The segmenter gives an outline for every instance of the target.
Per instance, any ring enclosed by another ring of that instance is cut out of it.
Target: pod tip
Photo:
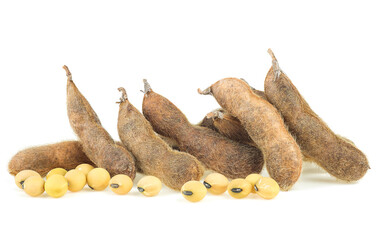
[[[123,87],[119,87],[118,90],[119,91],[123,94],[122,95],[120,99],[120,102],[116,102],[118,103],[122,103],[127,100],[127,95],[126,91]]]
[[[211,88],[212,87],[209,87],[204,90],[202,91],[199,87],[197,90],[199,94],[204,95],[212,95]]]
[[[68,80],[71,80],[71,76],[72,76],[70,71],[68,67],[65,65],[62,67],[66,72],[66,76],[70,79]]]
[[[152,91],[152,89],[150,85],[147,80],[148,79],[143,79],[144,87],[144,94],[146,94],[151,91]]]
[[[273,60],[277,60],[271,48],[269,48],[268,51],[267,51]]]

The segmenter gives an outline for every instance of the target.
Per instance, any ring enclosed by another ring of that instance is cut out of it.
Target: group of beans
[[[63,66],[67,77],[67,110],[69,122],[79,140],[69,141],[25,149],[16,154],[9,163],[9,172],[14,175],[23,170],[33,170],[43,176],[55,168],[72,169],[81,164],[90,164],[100,173],[105,171],[110,182],[110,176],[120,181],[120,174],[128,176],[132,183],[137,172],[154,177],[172,189],[181,191],[187,199],[195,200],[205,195],[206,187],[211,186],[208,191],[216,192],[216,181],[223,182],[230,195],[236,197],[245,196],[254,191],[265,198],[273,198],[279,190],[288,191],[298,180],[301,174],[303,161],[312,161],[336,178],[347,182],[356,181],[362,178],[370,167],[367,158],[352,141],[334,133],[326,124],[310,107],[289,78],[280,68],[274,54],[269,50],[272,60],[272,65],[264,81],[264,91],[259,91],[250,86],[244,79],[234,78],[226,78],[219,80],[203,91],[198,89],[200,94],[213,96],[221,108],[207,114],[199,124],[191,124],[181,110],[165,97],[153,91],[149,83],[144,79],[144,95],[141,112],[132,105],[124,88],[118,88],[120,94],[117,130],[121,141],[116,143],[104,128],[96,113],[72,80],[72,75],[67,66]],[[206,168],[221,175],[209,175],[215,182],[208,180],[203,184],[199,182]],[[271,178],[258,178],[259,174],[264,166]],[[68,188],[69,179],[81,174],[67,172]],[[48,194],[49,178],[44,185]],[[36,182],[41,186],[43,182],[39,178]],[[94,187],[87,176],[89,186]],[[233,179],[228,185],[227,178]]]
[[[206,195],[207,191],[213,194],[218,195],[223,194],[226,190],[230,196],[239,199],[247,197],[251,193],[256,193],[261,197],[265,199],[272,199],[277,196],[280,190],[279,186],[276,181],[269,177],[263,177],[259,174],[252,174],[248,175],[245,179],[241,178],[234,179],[229,182],[228,178],[223,175],[219,173],[211,173],[204,179],[203,183],[196,181],[190,181],[186,183],[182,186],[181,192],[186,199],[192,202],[197,202],[203,199]]]
[[[121,195],[127,194],[133,188],[133,181],[129,176],[122,174],[117,174],[111,178],[109,172],[103,168],[95,168],[89,164],[80,164],[74,169],[68,170],[61,168],[55,168],[48,172],[46,176],[46,180],[44,180],[38,172],[31,170],[21,170],[15,177],[15,182],[17,186],[25,191],[29,195],[33,197],[39,196],[45,192],[50,196],[55,198],[59,198],[65,195],[68,190],[71,192],[77,192],[82,190],[87,183],[89,188],[96,191],[100,191],[104,190],[108,187],[115,193]],[[160,180],[153,176],[145,176],[137,182],[137,188],[139,192],[146,196],[154,196],[158,194],[162,188],[162,184]]]
[[[36,197],[42,195],[45,191],[50,197],[59,198],[65,195],[69,189],[70,192],[78,192],[82,190],[86,184],[91,190],[100,191],[104,190],[108,187],[115,193],[121,195],[127,194],[133,188],[133,181],[129,176],[122,174],[117,174],[111,178],[109,173],[106,169],[100,168],[95,168],[89,164],[80,164],[74,169],[68,170],[61,168],[55,168],[49,171],[46,176],[46,180],[43,179],[39,173],[33,170],[21,170],[15,177],[15,182],[17,186],[25,191],[29,196]],[[262,176],[258,174],[251,174],[244,179],[235,179],[230,182],[224,175],[217,173],[211,173],[205,179],[203,183],[194,180],[186,182],[181,188],[181,192],[185,199],[192,202],[197,202],[203,199],[208,191],[213,194],[218,195],[228,191],[229,195],[235,198],[240,199],[245,197],[251,193],[256,193],[260,196],[266,199],[272,199],[277,195],[280,189],[278,184],[271,178]],[[137,190],[145,196],[149,197],[156,196],[162,188],[162,183],[157,177],[151,176],[144,176],[137,182]]]

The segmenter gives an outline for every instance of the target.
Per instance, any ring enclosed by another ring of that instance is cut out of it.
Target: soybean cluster
[[[109,173],[106,169],[94,167],[89,164],[80,164],[74,169],[68,170],[61,168],[54,168],[48,172],[44,179],[40,174],[33,170],[21,170],[15,177],[15,182],[17,186],[25,191],[29,196],[36,197],[42,195],[45,191],[48,196],[55,198],[59,198],[65,195],[67,191],[74,192],[80,192],[86,185],[94,191],[102,191],[109,187],[111,191],[119,195],[124,195],[130,192],[133,186],[133,182],[131,178],[124,174],[117,174],[111,178]],[[143,176],[136,185],[139,192],[148,197],[157,195],[160,191],[162,187],[161,181],[157,178],[153,176]]]

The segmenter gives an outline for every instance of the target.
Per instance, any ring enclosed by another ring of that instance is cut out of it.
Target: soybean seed
[[[251,191],[251,184],[247,181],[244,179],[238,178],[240,179],[235,179],[230,182],[227,189],[230,196],[240,199],[246,197]]]
[[[116,175],[112,178],[111,179],[109,184],[110,188],[113,192],[117,194],[122,195],[126,194],[132,189],[133,183],[130,177],[126,175],[122,174],[117,174],[119,175]]]
[[[228,179],[223,175],[219,173],[210,173],[205,179],[203,183],[204,185],[210,193],[215,194],[221,194],[225,192],[229,183]]]
[[[24,189],[24,187],[23,185],[25,181],[28,177],[34,176],[38,176],[41,177],[40,174],[35,171],[31,170],[21,170],[15,177],[15,182],[18,187],[22,189]]]
[[[181,192],[185,199],[192,202],[197,202],[203,199],[205,196],[207,192],[207,189],[201,182],[197,181],[188,181],[190,182],[186,182],[182,187]]]
[[[149,197],[157,195],[160,191],[162,187],[162,183],[161,182],[157,177],[151,176],[146,176],[139,180],[139,181],[137,185],[137,189],[145,196],[147,196]]]

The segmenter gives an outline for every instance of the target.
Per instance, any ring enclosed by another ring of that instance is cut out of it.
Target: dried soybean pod
[[[363,177],[369,167],[368,161],[366,157],[351,141],[333,133],[333,132],[319,116],[313,111],[287,76],[280,68],[273,53],[270,48],[268,51],[272,58],[272,65],[265,79],[265,92],[268,99],[280,112],[289,128],[290,132],[294,135],[305,157],[315,162],[330,174],[339,179],[347,181],[355,181]]]
[[[58,168],[63,168],[68,170],[73,169],[78,165],[83,163],[87,163],[92,164],[92,163],[82,150],[82,146],[80,142],[76,141],[66,141],[58,143],[28,148],[17,153],[10,161],[8,165],[8,169],[10,174],[15,175],[19,172],[23,170],[30,169],[38,172],[41,176],[45,176],[51,169]]]
[[[79,138],[82,144],[83,150],[92,162],[95,163],[98,167],[106,169],[110,174],[112,176],[119,174],[123,174],[127,175],[132,179],[134,179],[136,170],[133,155],[123,147],[117,145],[106,130],[102,126],[99,119],[87,100],[85,98],[80,92],[72,80],[72,76],[67,66],[64,66],[67,76],[67,107],[69,120],[72,128]]]
[[[145,118],[129,101],[124,88],[118,88],[123,93],[119,103],[118,130],[119,136],[124,146],[133,153],[136,159],[137,168],[141,170],[145,174],[154,176],[160,179],[167,186],[176,190],[180,190],[183,184],[191,180],[199,180],[203,174],[203,168],[200,163],[195,157],[183,152],[176,151],[169,147],[162,139],[157,136],[149,122]]]
[[[251,139],[246,130],[241,124],[239,120],[235,117],[230,114],[225,110],[220,108],[213,111],[207,114],[204,118],[198,125],[200,126],[209,128],[218,132],[224,136],[232,140],[246,144],[248,144],[256,147],[257,146],[253,140]]]
[[[51,170],[55,168],[63,168],[69,170],[76,168],[79,164],[88,164],[95,166],[85,154],[82,148],[82,144],[78,141],[65,141],[57,143],[28,148],[20,151],[9,161],[8,170],[10,174],[15,175],[19,173],[20,171],[29,169],[38,172],[43,177]],[[168,143],[168,145],[174,149],[178,148],[177,144],[174,140],[164,137],[163,140]],[[124,148],[123,144],[117,141],[116,144]]]
[[[267,170],[270,176],[275,179],[283,190],[287,190],[291,188],[298,179],[301,173],[302,165],[302,157],[300,149],[292,136],[285,127],[284,122],[278,111],[271,104],[254,93],[247,83],[237,78],[226,78],[216,82],[204,91],[198,90],[199,94],[209,94],[213,95],[222,108],[226,109],[229,113],[239,119],[241,123],[263,154]]]
[[[264,163],[262,154],[259,149],[251,146],[233,141],[210,129],[203,127],[192,125],[181,111],[172,103],[167,99],[153,91],[147,81],[144,80],[144,97],[142,107],[144,116],[147,118],[157,133],[176,140],[179,145],[179,150],[192,154],[207,167],[230,178],[241,178],[245,177],[251,173],[259,173],[262,169]]]
[[[246,130],[238,119],[230,114],[225,109],[219,108],[207,114],[204,118],[198,125],[209,128],[216,131],[230,139],[235,141],[240,142],[254,146],[257,146],[253,140],[251,139]],[[250,86],[245,80],[241,78],[245,82],[246,82],[255,94],[266,100],[267,99],[263,91],[258,90]]]

